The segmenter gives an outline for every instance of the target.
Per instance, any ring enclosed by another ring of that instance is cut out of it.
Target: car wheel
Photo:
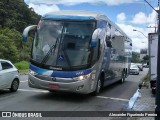
[[[14,79],[11,86],[10,91],[12,92],[16,92],[19,86],[19,82],[18,79]]]

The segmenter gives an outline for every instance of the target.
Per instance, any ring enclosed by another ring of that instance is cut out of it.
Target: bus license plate
[[[60,86],[57,84],[49,84],[48,87],[51,88],[58,89]]]

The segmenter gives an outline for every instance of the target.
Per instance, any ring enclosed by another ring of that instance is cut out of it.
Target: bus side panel
[[[130,72],[129,73],[131,64],[132,50],[132,41],[130,39],[126,39],[128,40],[125,40],[125,63],[126,73],[126,77],[128,77],[128,76]]]

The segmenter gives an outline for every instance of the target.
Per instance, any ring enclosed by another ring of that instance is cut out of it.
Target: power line
[[[152,9],[158,13],[157,9],[156,11],[155,9],[148,1],[144,0],[147,4],[148,2],[148,4]],[[158,0],[158,1],[159,1],[160,0]]]
[[[149,26],[146,28],[155,28],[155,33],[156,31],[156,27],[154,26],[158,26],[155,24],[159,23],[157,21],[157,16],[155,20],[154,19],[154,24],[156,25],[152,26],[152,27],[147,25],[148,24],[153,22],[151,22],[152,20],[152,8],[155,12],[156,11],[157,14],[157,10],[155,9],[154,8],[151,4],[151,3],[155,5],[155,3],[158,3],[154,1],[154,3],[150,1],[152,1],[153,0],[146,1],[148,0],[144,0],[145,11],[146,17],[147,15],[146,21],[146,26]],[[146,3],[150,6],[149,9],[149,11],[147,10]],[[148,12],[149,12],[149,13],[148,14]]]
[[[147,13],[147,12],[145,0],[144,2],[143,0],[145,8],[145,13],[147,17]],[[147,25],[147,18],[146,19],[146,27]]]

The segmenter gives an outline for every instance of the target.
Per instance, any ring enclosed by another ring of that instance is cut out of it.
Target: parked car
[[[149,68],[149,65],[145,64],[143,64],[143,68]]]
[[[133,64],[131,64],[130,70],[130,74],[134,74],[139,75],[139,69],[137,65]]]
[[[13,92],[17,91],[17,90],[19,87],[20,80],[19,79],[19,74],[18,70],[10,61],[6,60],[0,59],[0,89],[11,89],[9,90]]]

